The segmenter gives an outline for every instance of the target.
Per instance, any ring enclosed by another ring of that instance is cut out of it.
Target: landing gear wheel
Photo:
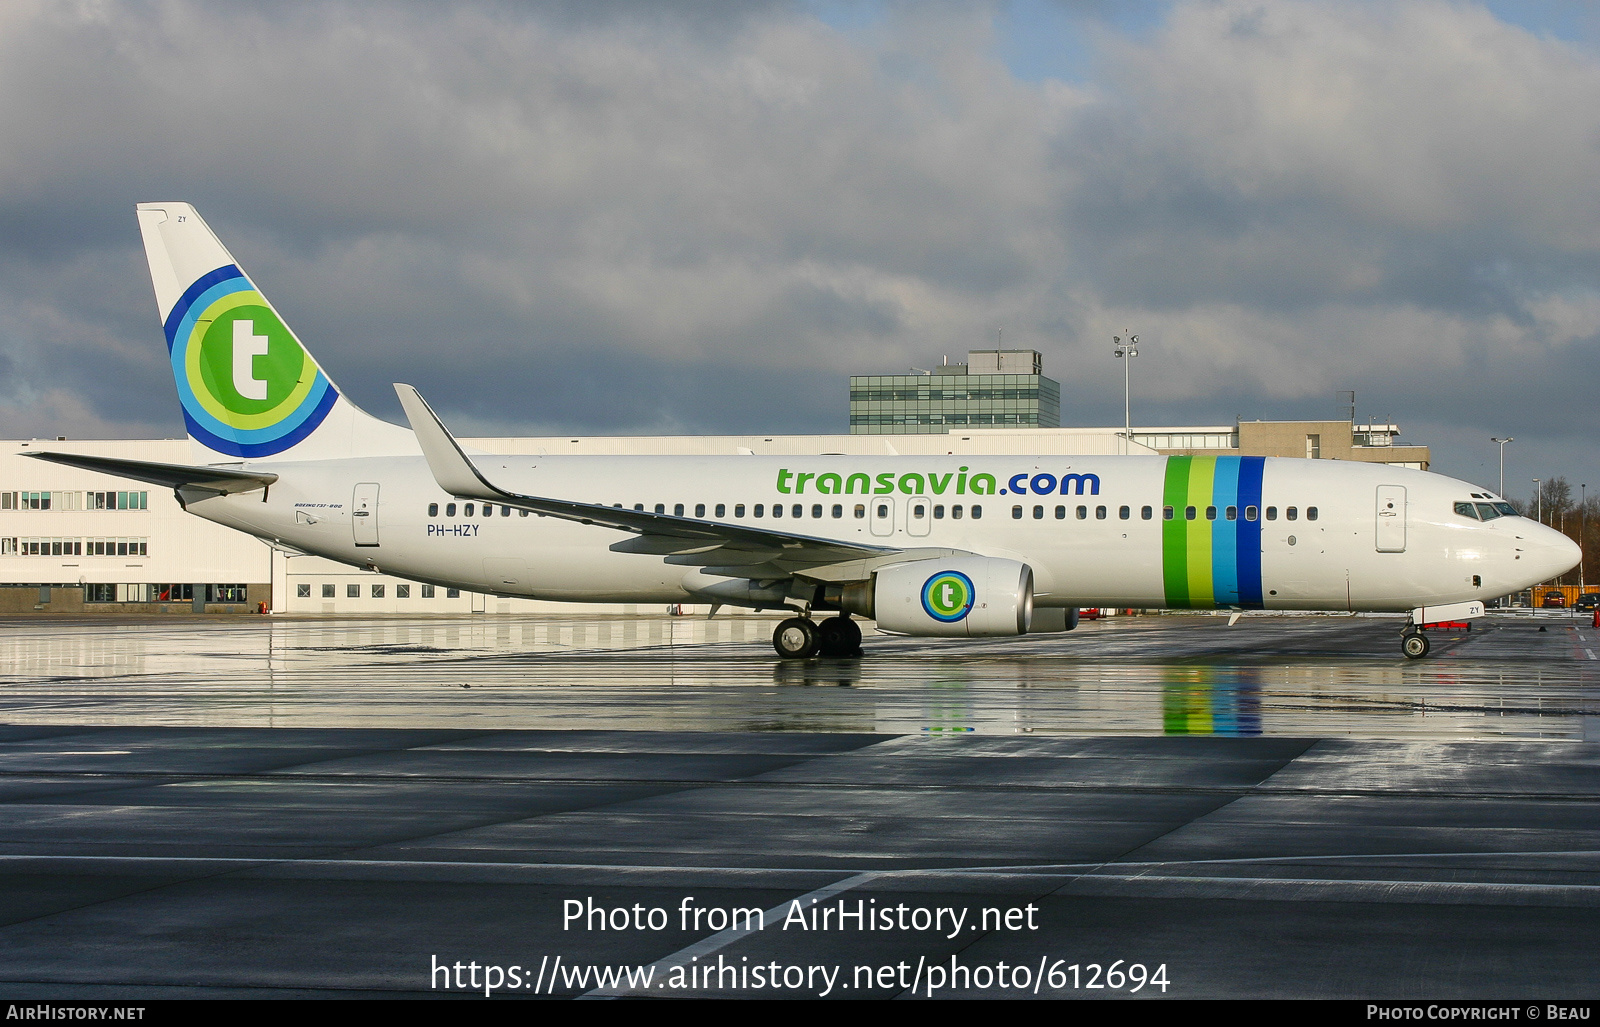
[[[841,657],[854,655],[859,652],[862,635],[859,626],[846,616],[837,616],[825,620],[817,625],[819,654],[826,657]]]
[[[1405,656],[1410,659],[1419,659],[1428,655],[1430,648],[1430,644],[1427,636],[1419,632],[1411,632],[1402,636],[1402,649]]]
[[[816,654],[819,643],[819,633],[816,625],[807,618],[795,617],[780,622],[775,629],[772,640],[774,648],[780,657],[788,659],[806,659]]]

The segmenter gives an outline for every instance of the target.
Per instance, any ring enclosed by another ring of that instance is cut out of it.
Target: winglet
[[[453,496],[462,498],[501,499],[505,493],[488,483],[473,465],[438,417],[413,386],[394,382],[394,388],[438,486]]]

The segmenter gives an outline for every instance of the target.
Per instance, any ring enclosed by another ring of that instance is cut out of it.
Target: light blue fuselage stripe
[[[1226,519],[1226,509],[1238,506],[1239,457],[1219,457],[1216,462],[1213,486],[1213,500],[1218,508],[1216,520],[1212,522],[1212,564],[1213,594],[1217,606],[1236,605],[1239,601],[1238,547],[1236,522]]]

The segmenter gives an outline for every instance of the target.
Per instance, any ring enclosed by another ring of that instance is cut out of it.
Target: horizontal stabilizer
[[[85,470],[109,474],[176,489],[185,488],[207,491],[223,495],[246,492],[265,488],[278,480],[279,476],[271,472],[246,471],[204,466],[194,466],[55,452],[33,452],[22,455]]]

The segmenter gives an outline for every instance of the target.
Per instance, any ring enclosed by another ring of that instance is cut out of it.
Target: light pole
[[[1122,337],[1113,336],[1115,357],[1124,359],[1125,397],[1125,427],[1123,449],[1124,456],[1131,451],[1131,394],[1130,389],[1131,379],[1130,372],[1131,358],[1138,356],[1137,348],[1138,336],[1129,334],[1125,342]]]
[[[1580,536],[1579,540],[1580,554],[1580,587],[1579,596],[1582,596],[1586,584],[1584,563],[1586,536],[1587,511],[1586,502],[1586,483],[1580,483]]]
[[[1502,500],[1505,498],[1504,485],[1504,445],[1514,440],[1514,437],[1508,437],[1503,439],[1496,437],[1492,437],[1491,441],[1498,444],[1500,448],[1499,471],[1499,495]]]
[[[1540,478],[1532,479],[1535,491],[1536,505],[1536,520],[1542,524],[1542,492],[1539,486]]]

